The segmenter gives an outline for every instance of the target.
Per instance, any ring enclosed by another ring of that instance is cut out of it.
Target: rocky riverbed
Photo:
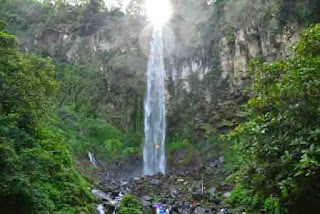
[[[149,213],[153,213],[153,205],[160,203],[165,207],[170,208],[172,214],[185,214],[189,213],[202,214],[206,213],[211,214],[224,213],[228,213],[222,202],[224,198],[229,196],[233,186],[224,184],[225,172],[222,160],[217,159],[206,162],[206,166],[190,171],[179,173],[172,172],[164,175],[160,173],[156,175],[140,177],[136,176],[128,176],[129,174],[134,175],[137,169],[132,168],[131,174],[127,171],[121,175],[121,170],[115,170],[116,166],[110,166],[103,174],[105,175],[100,179],[100,184],[105,192],[105,196],[97,196],[104,201],[104,206],[107,214],[112,213],[123,195],[130,194],[137,196],[140,200],[145,210]],[[190,203],[194,201],[195,205],[193,212],[190,208]],[[118,164],[128,170],[127,164],[122,163]],[[130,162],[139,166],[139,159],[136,163]],[[112,169],[114,171],[108,171]]]

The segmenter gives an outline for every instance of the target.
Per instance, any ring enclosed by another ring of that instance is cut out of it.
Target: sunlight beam
[[[172,9],[169,0],[147,0],[147,5],[146,3],[147,11],[147,15],[152,24],[156,26],[161,27],[169,20],[172,14]]]

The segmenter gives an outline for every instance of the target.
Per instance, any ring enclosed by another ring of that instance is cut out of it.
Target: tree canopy
[[[0,129],[0,161],[1,165],[0,198],[1,207],[9,213],[73,213],[78,209],[84,209],[93,200],[88,190],[88,185],[76,170],[73,164],[71,156],[64,142],[64,138],[53,132],[51,126],[54,110],[53,97],[58,87],[57,83],[52,77],[56,71],[50,59],[41,58],[35,55],[23,54],[18,51],[18,44],[16,38],[1,29],[0,34]]]
[[[255,96],[250,99],[245,110],[247,121],[241,125],[230,135],[230,139],[235,142],[234,149],[239,157],[239,170],[236,175],[237,188],[230,200],[231,203],[243,203],[246,197],[256,198],[256,201],[248,200],[246,206],[250,210],[265,209],[270,213],[310,213],[319,209],[320,199],[319,195],[320,189],[318,183],[320,176],[320,102],[320,25],[315,25],[304,31],[300,42],[293,49],[296,56],[286,61],[280,61],[269,64],[258,60],[252,61],[250,70],[254,78],[254,85],[252,91]],[[249,195],[240,197],[245,191]]]

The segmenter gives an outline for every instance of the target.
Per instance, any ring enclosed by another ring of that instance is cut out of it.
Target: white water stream
[[[143,152],[144,158],[144,175],[152,175],[160,172],[164,174],[166,162],[165,159],[165,135],[166,129],[165,106],[165,73],[163,55],[163,33],[161,27],[156,27],[155,26],[150,44],[150,49],[147,76],[147,89],[145,97],[144,110],[145,139]]]
[[[88,151],[88,156],[91,163],[96,169],[97,167],[96,161],[93,154],[89,152]]]
[[[104,209],[104,208],[103,204],[99,204],[101,205],[98,205],[97,209],[97,213],[100,214],[105,214]]]

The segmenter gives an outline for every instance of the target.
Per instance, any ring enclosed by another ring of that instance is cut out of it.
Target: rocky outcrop
[[[237,91],[241,92],[244,87],[248,86],[249,82],[247,81],[249,77],[247,70],[250,60],[256,58],[262,58],[267,62],[271,62],[277,60],[282,60],[288,58],[290,55],[290,49],[294,43],[298,41],[301,29],[297,26],[290,26],[286,31],[280,34],[275,34],[268,31],[266,32],[261,29],[255,29],[251,28],[243,30],[244,29],[239,30],[234,33],[234,41],[228,42],[227,38],[223,37],[220,42],[220,60],[221,74],[222,78],[229,77],[230,90],[231,94]]]
[[[200,46],[196,52],[192,48],[183,55],[174,58],[173,62],[169,60],[168,65],[168,73],[171,84],[169,90],[169,122],[172,117],[176,117],[182,109],[185,112],[191,111],[190,117],[178,120],[188,124],[187,120],[194,120],[200,124],[211,124],[211,128],[218,131],[232,129],[242,119],[236,116],[239,105],[247,101],[250,94],[244,93],[244,88],[252,86],[251,78],[247,71],[249,64],[252,59],[258,58],[268,62],[289,58],[292,45],[298,41],[302,27],[293,24],[281,32],[275,33],[270,30],[255,28],[239,29],[226,36],[222,36],[214,41],[214,45]],[[192,129],[201,131],[205,131],[201,126],[193,125]],[[230,126],[226,127],[226,121],[231,122]],[[173,127],[178,127],[182,129],[179,125],[174,123]],[[201,41],[195,41],[196,44],[201,44]],[[206,54],[212,53],[211,58]],[[177,133],[180,131],[174,130],[173,133]],[[180,103],[184,104],[179,108]],[[193,135],[198,135],[196,131]],[[195,37],[195,40],[201,38]],[[190,55],[193,50],[194,53]]]

